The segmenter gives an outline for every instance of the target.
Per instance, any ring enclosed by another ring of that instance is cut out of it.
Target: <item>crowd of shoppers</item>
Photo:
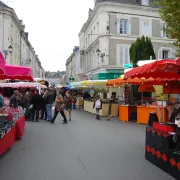
[[[42,119],[53,124],[55,124],[54,123],[59,112],[62,115],[63,119],[63,124],[67,124],[67,119],[71,120],[72,103],[72,99],[69,91],[63,92],[61,91],[57,92],[57,90],[52,88],[47,88],[49,89],[42,90],[41,89],[40,94],[38,89],[33,90],[35,91],[27,90],[24,94],[24,95],[17,90],[15,90],[11,98],[10,99],[10,106],[16,108],[20,106],[24,109],[25,117],[26,121],[34,121],[38,122],[39,119]],[[55,107],[54,113],[52,113],[53,105],[54,103]],[[2,103],[3,105],[3,100]]]

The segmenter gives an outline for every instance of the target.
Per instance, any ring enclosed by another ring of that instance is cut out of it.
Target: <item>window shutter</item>
[[[162,39],[163,37],[163,23],[161,21],[161,30],[160,28],[161,34]]]
[[[129,62],[128,49],[128,47],[124,47],[124,64],[128,64]]]
[[[120,19],[117,18],[117,34],[120,34]]]
[[[128,20],[128,34],[131,35],[131,20]]]
[[[158,59],[162,59],[162,49],[158,49]]]
[[[124,47],[122,46],[120,46],[120,58],[119,65],[121,65],[121,67],[124,63]]]

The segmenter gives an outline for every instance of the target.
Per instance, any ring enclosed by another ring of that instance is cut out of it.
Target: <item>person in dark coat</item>
[[[29,108],[31,104],[31,100],[29,92],[27,91],[23,99],[23,106],[25,114],[25,117],[26,121],[29,121],[31,116],[31,112]]]
[[[54,99],[54,93],[53,95],[52,88],[51,90],[49,89],[47,89],[46,92],[46,94],[44,98],[45,100],[47,115],[47,120],[51,122],[53,118],[52,115],[52,106]]]
[[[41,119],[47,120],[47,116],[46,107],[45,100],[44,96],[45,98],[45,94],[44,90],[41,90],[41,95],[43,99],[42,103],[41,107],[42,105],[41,110],[42,111],[41,114],[40,120]]]
[[[35,90],[35,94],[32,98],[31,103],[33,105],[32,114],[32,120],[33,122],[35,117],[36,121],[37,122],[38,122],[39,116],[39,112],[41,108],[41,106],[43,99],[41,95],[39,94],[39,90],[37,89]]]

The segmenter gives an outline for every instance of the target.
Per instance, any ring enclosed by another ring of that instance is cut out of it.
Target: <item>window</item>
[[[162,54],[163,59],[168,58],[169,51],[168,50],[164,50],[163,49]]]
[[[150,38],[151,34],[151,22],[149,21],[142,21],[141,25],[142,25],[141,29],[142,31],[142,35],[147,36],[149,36]]]
[[[121,46],[117,46],[119,50],[119,56],[117,58],[117,65],[122,66],[125,64],[129,64],[130,62],[129,50],[129,46],[127,45],[119,45]]]
[[[126,19],[121,19],[120,22],[120,34],[128,34],[128,20]]]
[[[162,23],[161,32],[161,37],[163,38],[167,38],[166,27],[167,29],[167,23]]]
[[[163,59],[172,58],[173,56],[172,52],[172,48],[162,48],[158,49],[158,59]]]
[[[141,0],[141,4],[147,6],[149,5],[149,0]]]

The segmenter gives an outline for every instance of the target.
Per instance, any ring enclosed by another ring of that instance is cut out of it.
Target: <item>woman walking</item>
[[[72,105],[72,98],[70,96],[70,92],[68,91],[67,90],[64,98],[64,101],[66,113],[66,117],[69,117],[69,121],[71,121],[71,117]]]
[[[60,112],[60,113],[62,116],[64,120],[62,124],[67,124],[67,120],[64,112],[64,101],[62,95],[58,94],[55,101],[56,105],[55,104],[55,109],[54,116],[51,122],[53,125],[54,123],[56,118],[59,112]]]

